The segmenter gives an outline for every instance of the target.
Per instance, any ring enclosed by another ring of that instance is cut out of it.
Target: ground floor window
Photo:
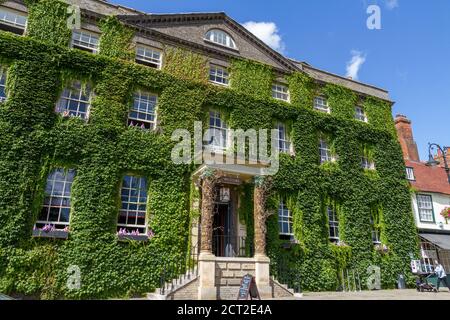
[[[278,214],[279,230],[280,238],[293,238],[294,235],[293,230],[293,220],[291,212],[286,205],[284,200],[281,200],[279,206],[278,210]]]
[[[44,203],[41,211],[35,226],[38,229],[44,229],[48,231],[47,229],[63,230],[68,228],[70,217],[71,201],[70,203],[72,185],[75,175],[75,170],[71,169],[67,170],[59,168],[52,171],[48,176],[46,185]]]
[[[428,241],[421,237],[422,240],[420,244],[421,254],[421,262],[423,270],[421,271],[425,272],[430,273],[434,271],[434,261],[437,260],[442,264],[448,275],[450,272],[450,250],[444,250],[437,246],[433,243]]]
[[[146,235],[147,231],[146,219],[147,205],[147,178],[128,175],[123,178],[121,190],[121,209],[120,209],[117,227],[117,231],[121,234]]]
[[[339,242],[340,238],[339,237],[339,222],[338,215],[336,209],[328,205],[327,209],[329,228],[329,238],[331,242]]]
[[[7,73],[6,69],[0,66],[0,102],[1,102],[5,101],[7,97],[6,92],[6,81]]]

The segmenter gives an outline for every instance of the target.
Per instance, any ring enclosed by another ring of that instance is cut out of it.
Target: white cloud
[[[395,8],[399,7],[399,0],[385,0],[385,4],[388,9],[391,10]]]
[[[285,49],[285,45],[281,37],[278,33],[279,32],[278,28],[274,22],[258,22],[250,21],[243,24],[243,26],[257,37],[264,42],[273,49],[283,53]]]
[[[358,79],[358,74],[362,65],[364,64],[366,60],[366,56],[362,52],[354,50],[352,50],[351,53],[352,54],[352,58],[347,62],[346,71],[346,76],[356,80]]]

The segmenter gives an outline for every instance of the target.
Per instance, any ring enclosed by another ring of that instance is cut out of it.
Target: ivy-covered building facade
[[[0,292],[46,299],[128,297],[152,292],[192,268],[199,270],[185,287],[193,286],[193,298],[210,299],[236,297],[240,279],[246,272],[254,275],[262,298],[281,295],[282,283],[305,291],[340,290],[350,270],[364,287],[372,265],[380,268],[382,288],[393,288],[400,273],[412,281],[408,262],[418,255],[418,243],[401,149],[397,139],[388,92],[287,58],[273,50],[224,13],[172,14],[148,14],[98,0],[29,0],[1,2],[0,17]],[[176,143],[171,135],[177,128],[193,132],[198,121],[219,135],[203,144],[218,153],[233,147],[228,134],[229,129],[278,129],[277,143],[281,163],[277,174],[265,178],[240,169],[223,169],[205,164],[175,164],[170,156]],[[183,268],[169,268],[182,262]]]

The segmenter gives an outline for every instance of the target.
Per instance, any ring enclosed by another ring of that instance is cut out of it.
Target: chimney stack
[[[395,118],[395,124],[399,141],[403,152],[404,159],[409,161],[420,162],[420,160],[417,145],[414,139],[412,129],[411,122],[405,115],[398,114]]]

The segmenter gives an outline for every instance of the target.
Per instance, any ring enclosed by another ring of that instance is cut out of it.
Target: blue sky
[[[109,1],[151,13],[166,13],[223,11],[240,23],[253,22],[265,22],[274,24],[256,24],[256,32],[262,32],[261,36],[273,46],[284,51],[285,55],[337,74],[346,75],[348,64],[354,56],[353,72],[357,71],[358,80],[389,90],[392,99],[396,101],[393,112],[405,114],[413,121],[414,134],[423,160],[427,158],[427,143],[434,142],[450,147],[450,1],[446,0],[317,0],[313,1],[285,0],[271,1],[249,0],[112,0]],[[381,9],[381,30],[369,30],[365,24],[369,16],[366,12],[368,5],[377,4]]]

